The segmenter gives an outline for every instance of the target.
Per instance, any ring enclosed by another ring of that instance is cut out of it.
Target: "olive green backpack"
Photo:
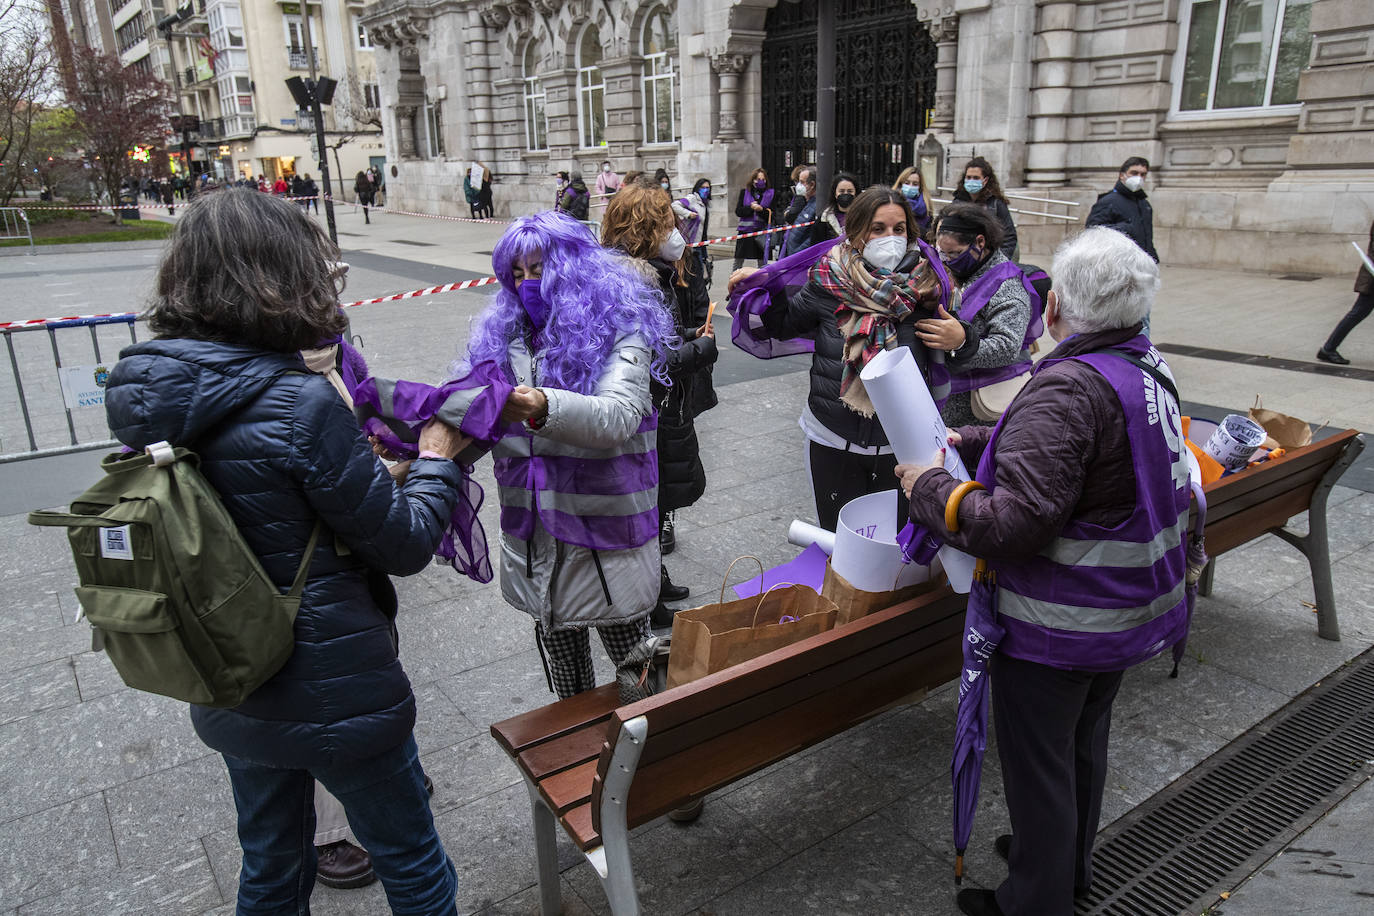
[[[33,526],[66,527],[80,582],[76,592],[83,613],[93,629],[93,649],[104,649],[128,687],[207,706],[234,707],[284,666],[294,649],[294,621],[322,525],[315,525],[291,589],[284,595],[274,585],[200,470],[197,454],[162,442],[150,446],[145,454],[110,454],[101,461],[106,476],[72,501],[69,513],[36,510],[27,517]]]

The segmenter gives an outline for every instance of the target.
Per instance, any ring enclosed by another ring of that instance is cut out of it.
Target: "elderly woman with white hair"
[[[950,431],[950,442],[977,472],[975,484],[961,484],[936,461],[932,466],[898,466],[913,521],[985,561],[995,577],[995,590],[975,590],[974,597],[1006,630],[991,664],[994,719],[1013,834],[998,837],[994,848],[1009,862],[1009,877],[995,890],[962,890],[958,906],[967,914],[1068,914],[1092,882],[1091,859],[1105,779],[1111,708],[1125,669],[1159,654],[1186,634],[1185,557],[1190,488],[1176,388],[1166,365],[1141,330],[1159,285],[1157,264],[1125,235],[1096,227],[1066,241],[1056,252],[1053,289],[1048,295],[1044,322],[1059,346],[1042,361],[995,428],[969,427]],[[948,516],[957,517],[957,530],[949,532]]]

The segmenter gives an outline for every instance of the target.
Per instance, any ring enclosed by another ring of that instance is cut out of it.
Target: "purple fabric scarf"
[[[343,376],[355,400],[355,412],[366,435],[375,436],[389,452],[406,459],[417,456],[420,429],[436,417],[455,426],[483,452],[516,427],[501,421],[500,413],[513,388],[498,365],[489,362],[476,365],[467,374],[436,387],[415,382],[365,377],[355,383],[357,367],[349,371],[351,346],[343,344]],[[486,583],[493,579],[486,536],[477,515],[486,495],[472,477],[472,464],[459,462],[462,474],[459,497],[435,554],[475,581]]]
[[[783,301],[807,284],[811,268],[840,240],[832,239],[804,249],[761,268],[739,283],[731,295],[727,308],[733,320],[731,343],[760,360],[814,352],[815,343],[810,339],[773,340],[763,325],[761,316],[770,308],[775,299]]]

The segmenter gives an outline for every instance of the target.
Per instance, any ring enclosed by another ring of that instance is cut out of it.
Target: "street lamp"
[[[319,163],[319,168],[324,196],[327,224],[330,238],[337,244],[337,233],[330,189],[330,173],[324,135],[321,106],[331,104],[337,81],[326,77],[312,78],[291,77],[285,81],[299,109],[311,111]],[[311,55],[311,69],[313,73],[313,50],[307,45],[306,53]]]

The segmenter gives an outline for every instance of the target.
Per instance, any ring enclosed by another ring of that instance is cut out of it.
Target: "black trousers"
[[[850,500],[872,493],[898,489],[900,483],[894,474],[897,463],[895,455],[866,455],[808,442],[809,469],[820,527],[830,531],[836,530],[839,510]],[[905,524],[906,512],[904,500],[896,500],[903,505],[893,510],[899,515],[898,530]]]
[[[1349,311],[1339,322],[1324,345],[1324,350],[1333,351],[1338,348],[1350,331],[1374,311],[1374,294],[1368,293],[1360,293]]]
[[[1007,803],[1013,831],[1008,877],[996,891],[998,904],[1007,916],[1067,916],[1074,911],[1074,888],[1090,886],[1092,848],[1099,820],[1106,775],[1111,708],[1122,680],[1122,672],[1099,673],[1062,670],[998,654],[992,664],[993,711]]]

